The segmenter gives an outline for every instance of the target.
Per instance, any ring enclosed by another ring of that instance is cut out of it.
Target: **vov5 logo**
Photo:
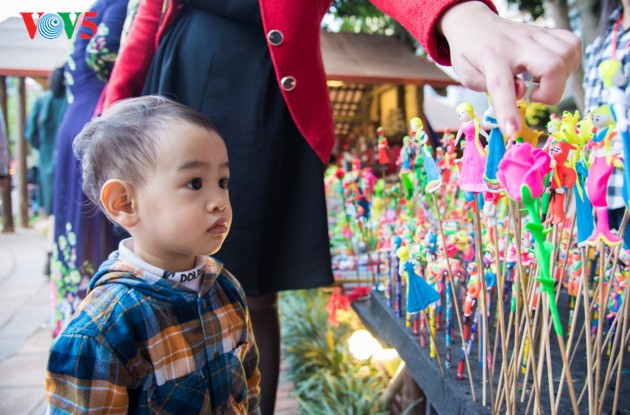
[[[51,13],[37,12],[37,22],[32,15],[36,14],[32,12],[20,12],[30,37],[33,40],[37,31],[44,39],[54,39],[60,36],[64,31],[68,39],[71,39],[77,27],[79,21],[81,26],[89,28],[92,33],[81,33],[81,37],[85,39],[91,38],[96,34],[97,26],[95,22],[90,20],[96,18],[97,12],[89,12],[82,13],[64,12]],[[76,16],[73,22],[72,15]]]

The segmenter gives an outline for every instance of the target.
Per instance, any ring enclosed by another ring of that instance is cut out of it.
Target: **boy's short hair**
[[[184,105],[163,97],[152,95],[118,101],[102,114],[85,125],[73,142],[73,149],[76,157],[81,161],[84,192],[93,203],[105,211],[100,201],[100,191],[106,181],[112,179],[121,179],[135,186],[142,186],[146,178],[142,169],[154,167],[156,156],[156,143],[161,139],[177,139],[177,137],[163,137],[162,132],[177,122],[184,122],[203,128],[220,136],[214,124],[203,114]]]

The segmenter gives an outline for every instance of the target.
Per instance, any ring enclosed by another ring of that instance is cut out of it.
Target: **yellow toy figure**
[[[550,121],[546,124],[547,131],[549,135],[547,141],[543,147],[543,151],[550,153],[549,152],[554,141],[561,140],[562,138],[562,134],[561,130],[562,124],[562,120],[555,114],[550,114]]]
[[[519,114],[521,118],[521,128],[515,132],[514,137],[514,141],[519,142],[526,142],[531,144],[534,148],[537,147],[539,137],[542,135],[542,131],[533,130],[527,125],[526,118],[527,102],[523,100],[517,102],[517,106]]]

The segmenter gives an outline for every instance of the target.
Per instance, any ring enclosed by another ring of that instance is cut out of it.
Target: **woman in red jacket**
[[[334,141],[333,121],[319,43],[321,21],[330,6],[330,0],[143,0],[124,49],[118,59],[107,92],[106,105],[122,98],[141,94],[162,93],[202,112],[214,122],[226,142],[231,163],[230,192],[234,218],[230,236],[217,256],[239,277],[246,292],[261,359],[262,414],[273,414],[279,363],[279,328],[276,303],[278,291],[323,286],[332,282],[322,168],[328,161]],[[414,35],[437,62],[454,66],[464,85],[476,90],[487,90],[495,103],[499,120],[505,134],[516,130],[520,123],[514,102],[524,94],[525,86],[515,75],[529,70],[541,85],[531,96],[532,100],[550,103],[560,99],[567,78],[581,60],[580,42],[570,33],[509,22],[497,16],[489,0],[463,2],[459,0],[371,0],[375,5],[401,23]]]

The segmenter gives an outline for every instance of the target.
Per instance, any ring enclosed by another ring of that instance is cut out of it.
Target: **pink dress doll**
[[[594,208],[597,220],[595,229],[592,235],[587,239],[586,243],[596,247],[598,243],[603,241],[606,245],[613,246],[621,243],[622,239],[610,231],[608,220],[607,185],[610,177],[615,167],[623,168],[619,153],[622,151],[616,137],[614,117],[608,105],[603,105],[592,112],[591,116],[596,129],[595,134],[588,146],[591,150],[590,162],[591,166],[586,184],[587,194]]]
[[[487,134],[480,125],[479,121],[475,115],[474,110],[471,104],[466,102],[459,105],[456,107],[458,117],[462,121],[455,140],[454,145],[457,146],[462,135],[465,137],[466,143],[461,161],[461,171],[459,183],[459,187],[464,191],[478,193],[486,191],[484,179],[487,152],[479,138],[479,134],[488,138]]]

